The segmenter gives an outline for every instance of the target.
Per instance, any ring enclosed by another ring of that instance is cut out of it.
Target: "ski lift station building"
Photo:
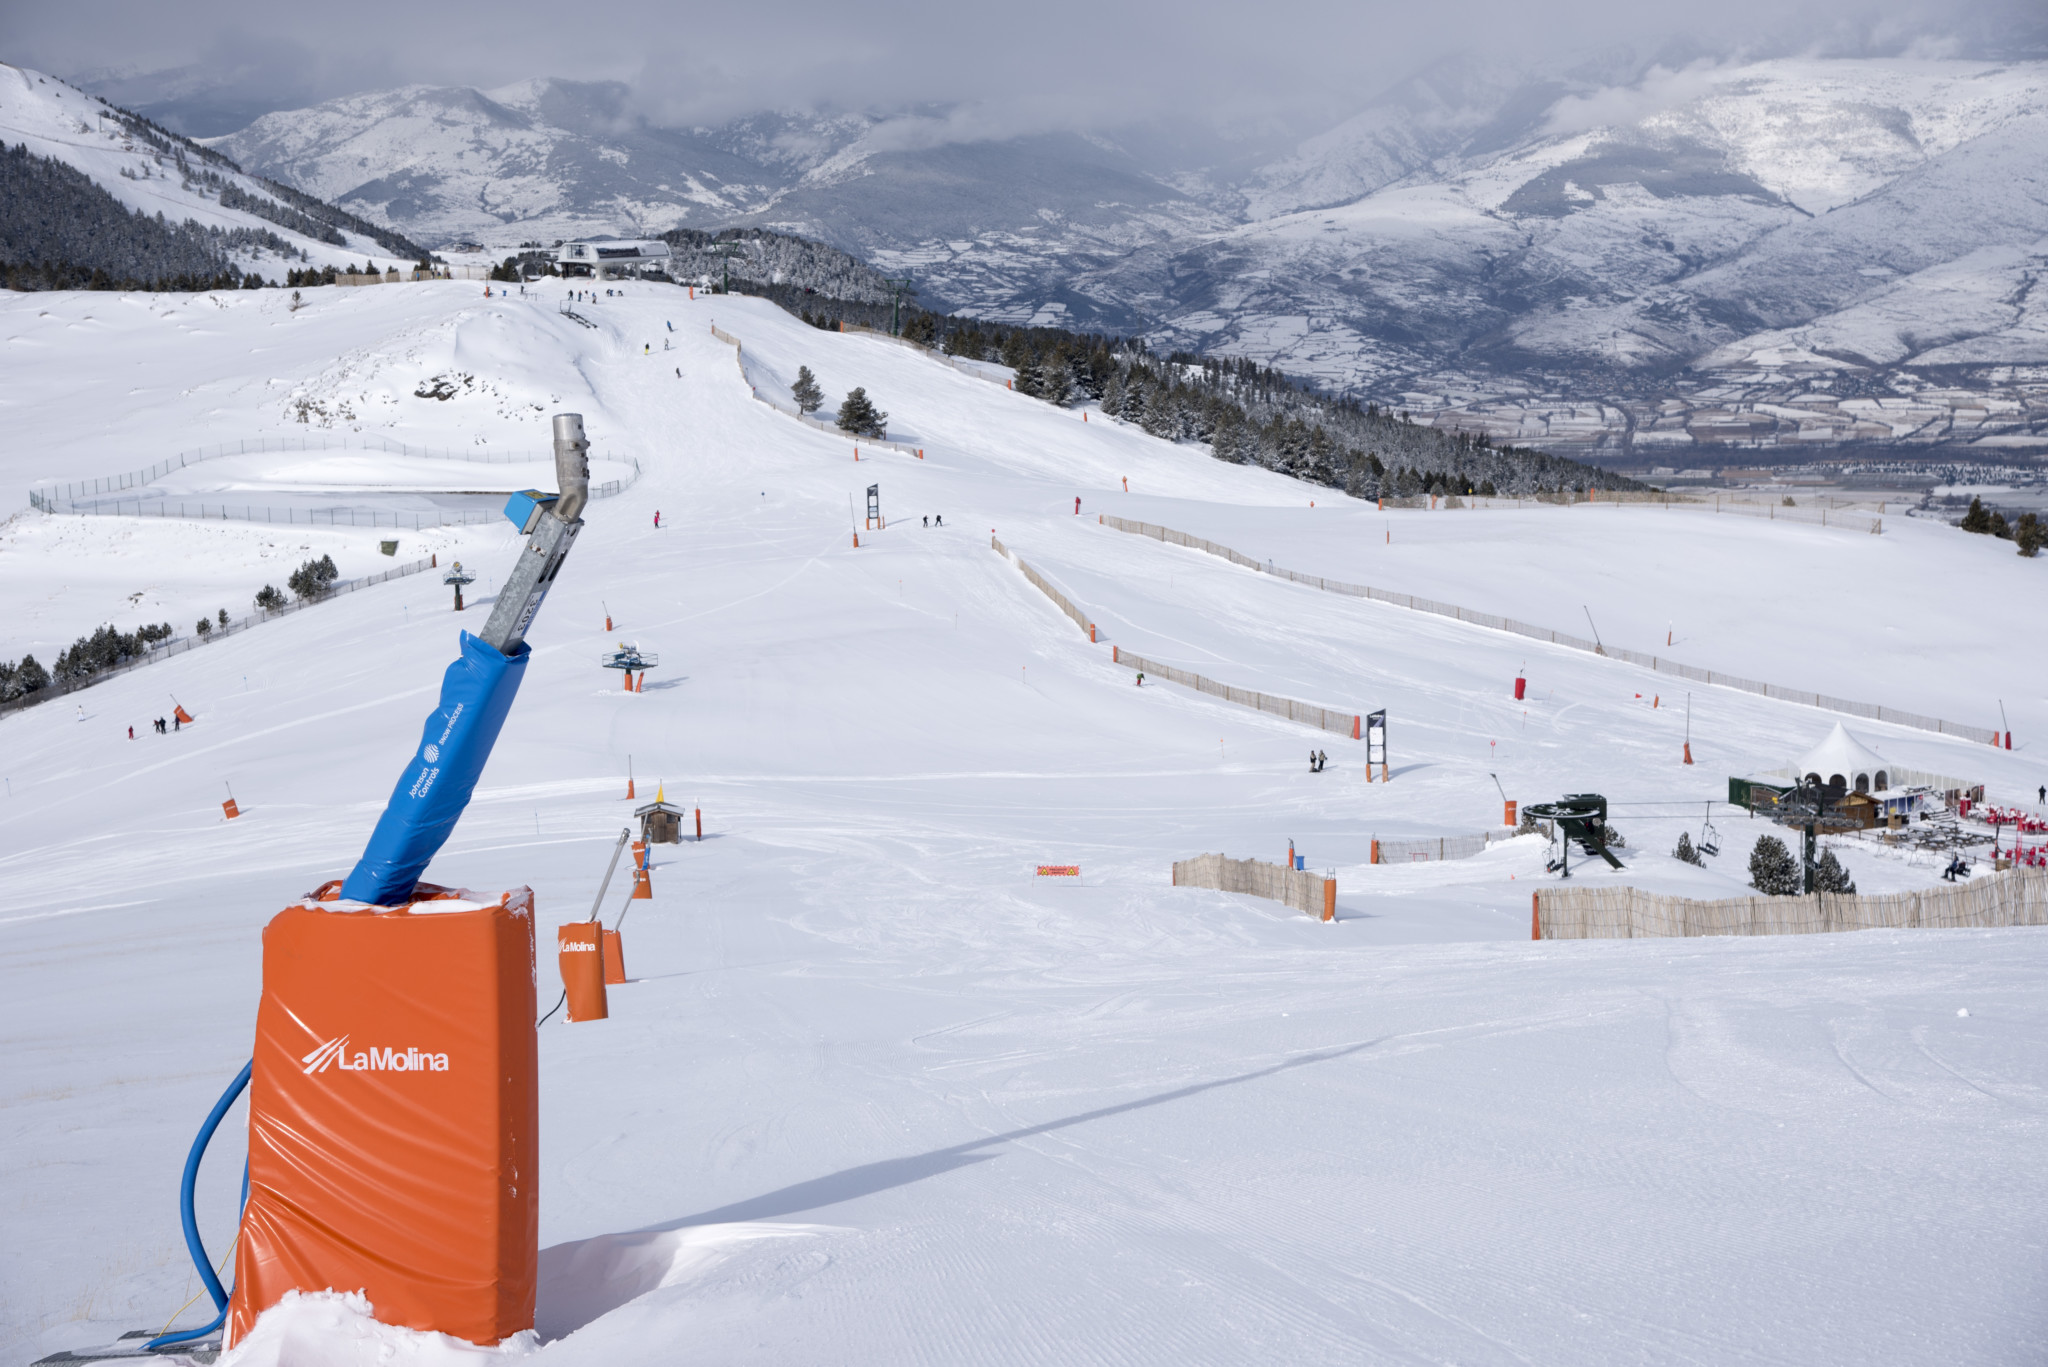
[[[564,275],[588,271],[594,279],[603,280],[619,274],[637,274],[650,267],[665,269],[670,257],[669,245],[658,240],[620,241],[585,241],[564,241],[557,251],[557,264]]]

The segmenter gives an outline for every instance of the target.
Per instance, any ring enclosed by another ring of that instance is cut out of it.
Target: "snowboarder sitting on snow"
[[[1968,867],[1959,856],[1953,856],[1943,875],[1945,881],[1954,882],[1958,876],[1967,877],[1969,871]]]

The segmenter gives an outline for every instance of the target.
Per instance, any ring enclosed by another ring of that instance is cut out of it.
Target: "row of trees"
[[[46,669],[29,653],[16,662],[0,662],[0,702],[12,701],[56,683],[73,683],[119,666],[145,654],[157,643],[170,638],[174,632],[169,623],[142,626],[131,632],[122,632],[110,625],[101,626],[88,636],[81,636],[68,648],[60,652],[52,669]]]
[[[307,261],[307,253],[265,228],[204,226],[191,219],[173,224],[162,214],[131,210],[84,173],[58,159],[38,156],[18,144],[0,147],[0,282],[15,292],[62,289],[190,291],[264,287],[276,283],[238,265],[236,255],[273,254],[283,261]],[[294,191],[294,208],[252,193],[211,168],[190,169],[184,148],[167,143],[189,182],[215,191],[222,206],[263,217],[295,232],[337,244],[346,240],[333,223],[338,218],[359,232],[370,225]],[[370,233],[378,240],[424,262],[429,255],[398,234]],[[331,283],[333,271],[289,269],[287,284]],[[281,196],[287,187],[264,185]]]
[[[1016,390],[1059,406],[1084,399],[1162,439],[1204,443],[1218,460],[1259,465],[1366,498],[1466,494],[1533,496],[1645,488],[1639,482],[1586,464],[1530,450],[1494,446],[1488,437],[1415,424],[1407,414],[1317,393],[1273,368],[1241,358],[1156,357],[1139,341],[1034,328],[984,331],[978,323],[919,313],[904,328],[904,337],[952,355],[1011,366]]]
[[[2014,523],[2008,523],[2002,512],[1986,509],[1979,497],[1973,497],[1969,509],[1958,525],[1966,532],[2015,541],[2018,555],[2034,558],[2044,546],[2048,546],[2048,526],[2034,512],[2022,513]]]
[[[899,293],[899,285],[853,254],[808,239],[758,228],[728,229],[715,232],[678,228],[660,235],[672,253],[667,273],[679,280],[711,279],[722,287],[729,277],[736,292],[764,293],[798,313],[805,297],[823,298],[839,304],[857,304],[885,315]]]
[[[431,254],[396,230],[371,222],[285,184],[265,177],[249,175],[230,157],[128,110],[115,108],[112,112],[130,137],[154,147],[162,157],[168,157],[186,180],[234,191],[235,201],[221,197],[223,207],[239,209],[325,243],[344,245],[338,230],[369,238],[397,257],[426,262]],[[222,172],[245,176],[259,187],[265,195],[251,194],[223,179]]]
[[[1543,497],[1583,494],[1586,490],[1641,490],[1647,485],[1585,463],[1522,448],[1496,447],[1485,434],[1467,434],[1414,423],[1406,413],[1321,394],[1277,370],[1242,358],[1203,358],[1183,353],[1158,358],[1140,340],[1035,327],[1006,327],[914,308],[897,313],[889,281],[873,271],[861,298],[843,299],[810,290],[742,282],[735,265],[734,290],[770,297],[804,321],[825,330],[850,325],[886,329],[899,317],[902,338],[959,358],[999,363],[1015,370],[1015,390],[1058,406],[1087,401],[1166,440],[1202,443],[1217,459],[1263,466],[1367,498],[1466,494]]]
[[[0,703],[13,701],[53,685],[76,683],[139,658],[175,634],[168,622],[124,632],[105,624],[58,654],[54,667],[45,669],[30,652],[16,662],[0,661]],[[288,579],[287,585],[302,602],[325,596],[339,575],[330,554],[305,561]],[[267,584],[254,596],[258,610],[274,610],[284,607],[288,600],[276,587]],[[215,618],[200,617],[195,624],[195,633],[204,639],[231,622],[226,608],[221,608]]]
[[[171,224],[163,216],[132,212],[83,173],[58,160],[36,156],[19,144],[0,152],[0,262],[6,262],[9,288],[35,289],[55,280],[59,288],[133,287],[167,281],[232,282],[228,287],[239,287],[242,274],[227,254],[237,246],[257,243],[285,250],[285,241],[261,230],[244,230],[245,243],[232,242],[224,231],[206,229],[194,222]]]
[[[1767,895],[1804,895],[1805,879],[1800,860],[1776,836],[1764,835],[1753,847],[1749,863],[1752,887]],[[1853,879],[1831,849],[1823,849],[1814,864],[1815,891],[1836,894],[1854,894],[1857,890]]]

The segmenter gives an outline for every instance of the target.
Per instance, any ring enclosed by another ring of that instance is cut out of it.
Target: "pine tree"
[[[798,374],[790,389],[801,414],[809,414],[822,406],[824,395],[808,366],[800,365]]]
[[[50,682],[49,673],[37,662],[32,654],[25,654],[17,664],[11,665],[0,661],[0,701],[10,701],[48,686]]]
[[[1032,397],[1039,397],[1041,393],[1041,383],[1040,368],[1036,357],[1027,349],[1022,352],[1018,360],[1013,363],[1015,372],[1012,385],[1015,392]]]
[[[266,585],[255,594],[254,602],[257,608],[264,611],[272,611],[283,607],[286,602],[285,596],[275,586]]]
[[[322,596],[339,573],[330,555],[324,555],[318,560],[307,560],[288,579],[288,586],[300,600],[308,600]]]
[[[1672,856],[1677,860],[1696,866],[1704,866],[1704,858],[1691,842],[1688,833],[1682,831]]]
[[[2037,514],[2031,512],[2021,515],[2014,530],[2013,538],[2017,545],[2019,555],[2033,559],[2043,547],[2048,545],[2048,523],[2044,523]]]
[[[218,625],[223,628],[227,627],[230,621],[227,609],[223,608],[218,610],[217,617]]]
[[[197,620],[196,631],[202,638],[210,636],[213,626],[211,619],[203,616]]]
[[[840,430],[856,436],[866,436],[880,439],[886,436],[887,413],[878,410],[867,396],[863,387],[856,387],[848,393],[839,408],[837,425]]]
[[[1758,839],[1749,861],[1752,887],[1767,895],[1799,895],[1803,890],[1803,875],[1799,864],[1781,840],[1774,836],[1766,835]]]
[[[1037,369],[1036,397],[1056,406],[1065,406],[1072,400],[1074,387],[1072,371],[1065,357],[1056,353],[1047,358]]]
[[[1832,849],[1823,851],[1816,863],[1814,874],[1816,891],[1840,894],[1855,894],[1856,886],[1848,871],[1841,865]]]
[[[1992,529],[1991,515],[1984,509],[1980,498],[1973,496],[1969,508],[1960,523],[1960,528],[1966,532],[1977,534],[1989,534]]]

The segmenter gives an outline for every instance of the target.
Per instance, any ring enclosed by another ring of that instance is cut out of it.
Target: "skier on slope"
[[[653,524],[656,529],[659,529],[661,516],[658,508],[653,515]]]

